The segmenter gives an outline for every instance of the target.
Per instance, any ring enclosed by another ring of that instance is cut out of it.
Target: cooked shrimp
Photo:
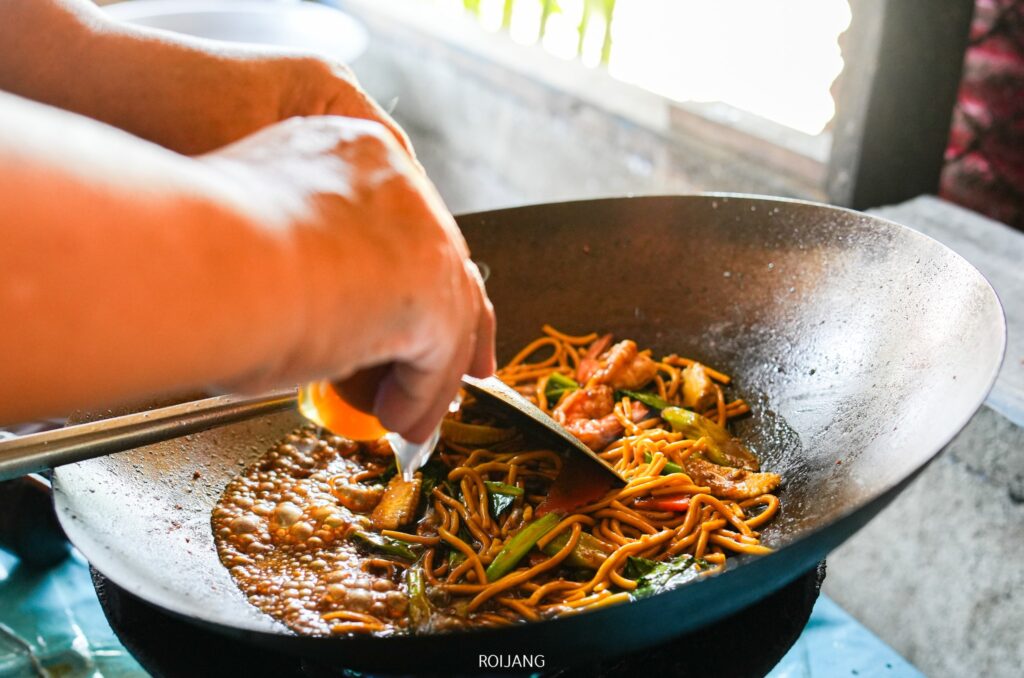
[[[593,342],[586,353],[582,358],[577,369],[576,378],[579,383],[585,384],[601,365],[599,358],[608,348],[611,343],[612,338],[612,334],[606,334]]]
[[[614,407],[614,392],[611,386],[601,384],[571,392],[554,411],[554,418],[590,448],[596,451],[602,450],[612,441],[622,435],[624,430],[622,424],[612,412]],[[648,409],[640,403],[634,401],[631,417],[635,422],[647,417]]]
[[[564,425],[568,422],[580,419],[595,419],[603,417],[611,413],[614,406],[614,390],[609,386],[601,384],[579,389],[568,394],[554,410],[554,418]]]
[[[616,389],[640,389],[654,378],[658,370],[657,363],[646,354],[639,354],[636,343],[630,340],[624,340],[614,345],[602,356],[600,368],[594,372],[590,379],[592,383],[607,384]]]

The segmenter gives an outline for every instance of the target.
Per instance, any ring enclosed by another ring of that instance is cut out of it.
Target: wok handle
[[[293,408],[296,404],[296,391],[288,390],[257,396],[218,396],[67,427],[60,429],[0,440],[0,481],[55,467],[175,438],[223,425]]]

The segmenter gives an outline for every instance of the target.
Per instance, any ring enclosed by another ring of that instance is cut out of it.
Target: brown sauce
[[[387,623],[386,632],[400,631],[405,625],[407,598],[399,566],[382,559],[368,558],[348,537],[351,531],[368,527],[369,517],[346,509],[331,492],[330,477],[340,475],[352,475],[385,466],[388,460],[371,454],[368,449],[336,436],[319,436],[311,426],[291,433],[227,486],[213,513],[212,522],[219,557],[252,604],[301,633],[321,635],[332,633],[332,626],[344,633],[344,621],[323,620],[324,614],[344,610],[367,614]]]

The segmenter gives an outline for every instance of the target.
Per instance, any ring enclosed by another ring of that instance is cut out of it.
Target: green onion
[[[682,408],[672,407],[664,410],[661,415],[664,420],[670,424],[674,431],[682,433],[689,439],[707,438],[707,445],[705,455],[709,461],[719,465],[757,471],[759,467],[758,461],[752,452],[748,449],[719,424],[696,413]]]
[[[576,390],[581,387],[576,381],[569,377],[557,372],[551,374],[548,379],[545,389],[545,396],[549,403],[554,403],[566,393]]]
[[[411,627],[418,630],[424,630],[429,627],[430,619],[432,612],[432,606],[426,594],[425,578],[422,566],[416,565],[408,569],[406,575],[406,584],[409,597],[408,610],[408,615]]]
[[[654,393],[646,392],[637,392],[626,390],[620,390],[616,392],[616,398],[621,400],[622,396],[626,396],[633,400],[635,400],[658,410],[663,410],[673,406],[669,402],[663,399]]]
[[[486,573],[488,581],[493,582],[508,574],[529,552],[543,536],[553,529],[559,523],[559,516],[554,513],[548,513],[524,527],[508,541],[487,568]]]
[[[352,538],[368,549],[399,558],[404,560],[413,561],[417,560],[419,556],[403,542],[374,533],[359,531],[352,532]]]
[[[486,488],[491,492],[514,496],[521,496],[524,494],[524,490],[520,487],[500,482],[492,481],[484,481]]]
[[[683,468],[674,462],[668,461],[662,471],[660,475],[669,475],[683,472]],[[653,456],[649,451],[644,451],[644,459],[645,463],[651,463]]]

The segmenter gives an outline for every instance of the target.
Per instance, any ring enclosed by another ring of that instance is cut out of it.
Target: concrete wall
[[[880,515],[829,557],[824,591],[927,674],[933,676],[1020,676],[1024,670],[1024,453],[1024,430],[986,406],[938,459]]]
[[[824,170],[818,162],[795,152],[778,157],[753,158],[752,150],[771,156],[779,151],[736,130],[723,128],[679,109],[671,110],[664,104],[662,129],[655,130],[530,77],[511,70],[458,46],[425,35],[422,31],[375,12],[366,2],[342,3],[367,23],[372,33],[371,49],[352,66],[363,84],[382,104],[394,103],[393,114],[410,135],[425,167],[454,213],[531,203],[631,194],[688,193],[703,191],[734,191],[819,199],[823,196],[815,181]],[[606,98],[645,96],[598,73],[585,73],[588,78],[602,81]],[[500,36],[491,36],[504,57],[528,50]],[[780,171],[773,163],[797,163],[804,169],[803,177]],[[543,54],[553,69],[569,66]],[[777,135],[779,127],[764,123]]]

